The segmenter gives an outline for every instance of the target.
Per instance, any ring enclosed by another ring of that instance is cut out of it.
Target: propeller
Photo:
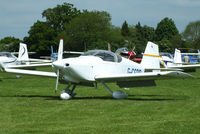
[[[59,60],[60,62],[63,58],[63,38],[61,37],[58,50],[58,58],[54,63],[53,61],[53,65],[57,68],[57,74],[56,72],[57,77],[56,82],[55,92],[57,92],[59,81],[59,77],[60,69],[58,68],[60,68],[58,63],[60,63]]]
[[[135,50],[135,46],[134,46],[130,54],[129,55],[128,59],[130,59],[132,53],[133,53],[137,54],[133,51]]]

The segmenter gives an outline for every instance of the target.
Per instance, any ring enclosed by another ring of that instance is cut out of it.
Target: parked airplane
[[[172,56],[168,54],[167,56],[166,53],[160,53],[161,57],[160,59],[160,63],[165,67],[163,68],[176,69],[176,68],[183,69],[194,69],[200,67],[200,64],[191,64],[182,62],[181,54],[180,50],[176,49],[175,50],[174,57],[172,57]]]
[[[51,59],[51,61],[56,61],[58,57],[58,53],[54,52],[53,46],[51,46],[51,56],[41,56],[41,58],[44,58]],[[84,53],[84,52],[70,51],[65,51],[62,53],[69,54],[76,54],[80,55]]]
[[[144,86],[148,84],[155,84],[153,80],[169,77],[174,77],[183,78],[192,77],[191,75],[178,71],[165,71],[161,72],[160,70],[167,70],[160,68],[159,58],[160,58],[158,51],[158,46],[152,42],[148,42],[141,64],[136,63],[128,59],[124,58],[117,54],[110,51],[102,50],[91,50],[86,52],[82,55],[78,57],[73,58],[69,58],[63,59],[63,39],[61,39],[59,45],[58,55],[58,59],[52,63],[52,67],[55,72],[48,72],[27,70],[11,68],[5,68],[5,72],[16,73],[44,76],[52,77],[56,77],[56,86],[55,91],[57,91],[59,82],[67,84],[67,87],[62,91],[60,95],[61,99],[69,99],[75,96],[74,90],[77,85],[94,86],[98,83],[100,83],[111,93],[114,98],[119,99],[126,98],[127,94],[119,90],[114,92],[108,87],[106,83],[111,82],[116,82],[119,87],[132,87],[136,85],[141,84],[140,86]],[[150,71],[152,72],[145,72]]]
[[[19,51],[18,56],[18,58],[11,53],[9,52],[0,52],[0,70],[1,70],[6,67],[6,68],[13,67],[28,67],[24,65],[33,64],[28,66],[32,67],[37,66],[38,66],[37,63],[39,63],[52,62],[48,60],[34,59],[29,58],[28,53],[27,47],[26,44],[20,43]],[[40,64],[44,66],[50,65],[48,64]]]
[[[129,50],[125,47],[117,49],[115,53],[116,53],[131,60],[135,62],[136,62],[140,63],[142,59],[143,58],[139,57],[140,56],[136,54],[133,50],[131,51]]]
[[[198,57],[200,60],[200,48],[198,51]]]
[[[185,62],[194,63],[194,64],[200,62],[200,50],[197,50],[197,53],[181,53],[182,59],[184,59],[186,57],[190,58],[188,59],[189,60]]]

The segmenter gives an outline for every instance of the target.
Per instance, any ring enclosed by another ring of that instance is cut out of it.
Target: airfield
[[[77,95],[74,99],[65,101],[59,99],[60,91],[65,88],[65,85],[60,84],[58,93],[54,93],[56,79],[52,78],[33,76],[22,75],[22,78],[16,78],[15,74],[0,72],[0,134],[31,134],[36,133],[61,134],[65,133],[70,134],[86,134],[91,133],[98,134],[108,134],[112,133],[117,134],[125,133],[144,134],[166,133],[175,134],[196,134],[200,133],[200,79],[181,79],[159,80],[156,81],[157,87],[139,87],[122,90],[129,94],[128,99],[118,100],[113,99],[109,92],[100,84],[95,88],[78,86],[75,91]],[[200,78],[200,68],[195,72],[189,73]],[[116,85],[112,83],[108,85],[113,89],[120,89]],[[46,68],[43,70],[51,70],[51,68]]]

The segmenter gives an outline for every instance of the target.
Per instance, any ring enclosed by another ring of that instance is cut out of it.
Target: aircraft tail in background
[[[28,61],[29,59],[27,47],[27,45],[23,43],[20,43],[19,53],[18,57],[18,61]]]
[[[179,65],[183,65],[182,64],[181,51],[177,49],[175,49],[174,58],[175,59],[173,59],[175,64]]]

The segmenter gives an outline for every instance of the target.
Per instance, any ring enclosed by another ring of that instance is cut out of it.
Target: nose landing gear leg
[[[76,84],[73,85],[71,90],[70,91],[71,84],[70,84],[65,88],[66,89],[61,91],[60,98],[64,100],[68,100],[74,97],[76,94],[74,91],[76,87]]]

